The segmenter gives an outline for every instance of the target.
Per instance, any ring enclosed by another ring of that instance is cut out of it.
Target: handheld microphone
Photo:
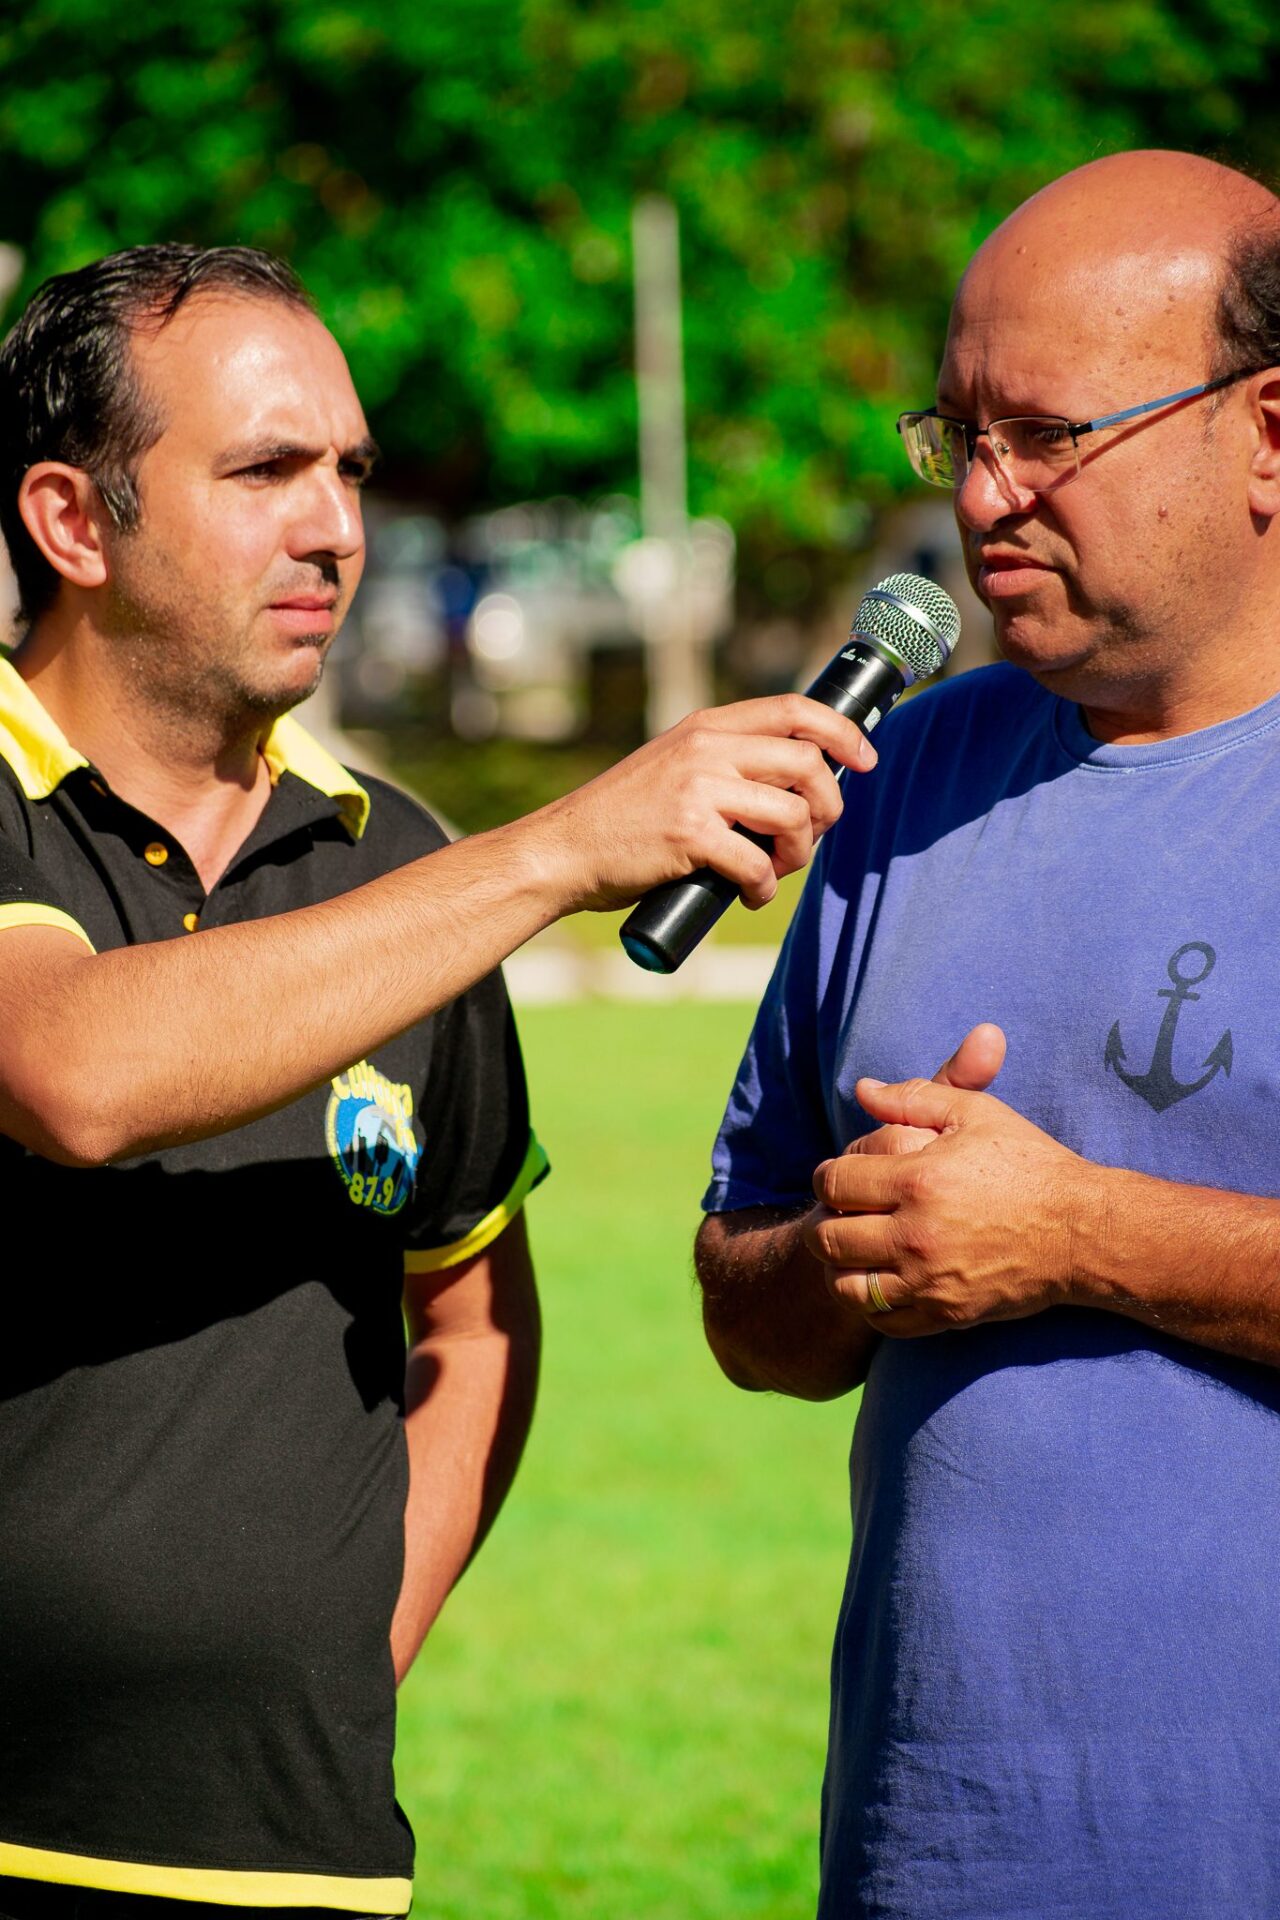
[[[808,697],[855,720],[868,735],[908,687],[934,674],[949,658],[959,637],[960,615],[951,597],[931,580],[898,572],[865,593],[858,607],[848,641],[806,691]],[[647,971],[669,974],[677,969],[740,894],[735,882],[705,867],[681,879],[659,885],[643,896],[621,927],[620,939],[631,960]],[[734,829],[770,853],[773,839],[737,825]],[[824,754],[839,780],[846,769]]]

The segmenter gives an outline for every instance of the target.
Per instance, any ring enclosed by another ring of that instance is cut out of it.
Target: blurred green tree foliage
[[[295,261],[347,349],[395,479],[455,513],[506,498],[635,487],[629,215],[637,191],[667,191],[682,212],[693,506],[736,525],[750,574],[772,555],[857,545],[872,513],[906,483],[891,424],[898,406],[928,395],[950,290],[972,246],[1019,198],[1071,164],[1127,144],[1184,145],[1269,170],[1280,139],[1272,106],[1280,16],[1269,0],[911,0],[612,0],[199,0],[38,0],[0,25],[0,152],[6,185],[3,235],[27,254],[22,296],[40,279],[114,247],[163,237],[261,243]]]

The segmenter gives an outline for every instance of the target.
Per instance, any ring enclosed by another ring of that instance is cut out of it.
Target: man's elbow
[[[801,1355],[758,1354],[707,1326],[707,1342],[721,1371],[733,1386],[752,1393],[769,1392],[810,1402],[824,1402],[841,1397],[863,1382],[866,1370],[854,1371],[841,1359],[808,1353]]]
[[[84,1110],[55,1110],[45,1104],[40,1111],[26,1111],[5,1125],[4,1131],[34,1154],[66,1168],[88,1170],[128,1156],[129,1147],[122,1130],[103,1125],[98,1117]]]
[[[749,1392],[771,1392],[811,1402],[822,1402],[841,1397],[865,1382],[869,1353],[805,1342],[799,1345],[778,1338],[776,1329],[766,1334],[730,1310],[726,1312],[715,1300],[703,1298],[703,1326],[708,1345],[723,1374],[734,1386]]]
[[[704,1298],[703,1307],[703,1327],[708,1346],[722,1373],[733,1386],[749,1392],[768,1391],[770,1383],[761,1377],[750,1355],[743,1352],[733,1337],[730,1329],[720,1324],[712,1303]]]
[[[94,1168],[124,1157],[136,1150],[128,1102],[116,1096],[100,1074],[84,1073],[65,1059],[55,1066],[46,1058],[42,1061],[10,1061],[0,1093],[0,1129],[36,1155],[69,1168]]]

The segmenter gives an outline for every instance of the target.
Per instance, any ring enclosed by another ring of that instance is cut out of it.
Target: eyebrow
[[[224,476],[246,467],[291,461],[309,463],[321,460],[326,452],[325,448],[292,441],[263,441],[241,443],[225,450],[215,462],[215,472]],[[358,466],[367,477],[381,456],[379,446],[370,435],[341,451],[340,460],[344,467]]]
[[[1001,402],[1001,411],[991,417],[995,419],[1026,418],[1044,418],[1063,419],[1072,418],[1059,409],[1053,409],[1044,406]],[[972,421],[977,424],[977,416],[965,414],[962,408],[948,397],[938,393],[935,404],[938,411],[958,420]]]

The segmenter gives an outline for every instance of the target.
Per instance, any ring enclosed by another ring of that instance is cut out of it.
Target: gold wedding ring
[[[888,1313],[893,1310],[881,1290],[878,1270],[872,1270],[866,1274],[867,1290],[872,1308],[877,1313]]]

